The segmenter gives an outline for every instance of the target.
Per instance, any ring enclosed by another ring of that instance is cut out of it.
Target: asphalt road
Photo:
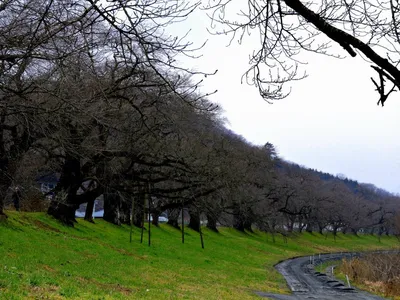
[[[280,300],[297,300],[310,299],[333,300],[356,300],[360,299],[365,300],[380,300],[385,299],[347,286],[347,284],[337,280],[328,274],[323,274],[315,271],[314,265],[331,260],[336,260],[357,255],[357,254],[346,253],[338,254],[329,254],[319,255],[312,257],[302,257],[290,259],[279,263],[276,268],[285,278],[289,287],[292,291],[292,295],[281,295],[258,292],[257,294],[263,297]]]

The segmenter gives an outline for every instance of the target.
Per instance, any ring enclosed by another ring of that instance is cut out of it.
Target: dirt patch
[[[47,265],[42,265],[41,267],[45,270],[52,273],[56,271],[55,269]]]
[[[101,283],[94,279],[88,279],[80,277],[78,277],[78,280],[84,284],[89,283],[93,284],[101,288],[101,289],[112,290],[119,292],[125,296],[128,296],[137,291],[134,291],[136,290],[126,287],[125,287],[117,283],[118,284],[108,283]]]
[[[90,259],[94,259],[98,258],[98,255],[96,254],[91,253],[87,251],[84,251],[80,253],[80,255],[86,258]]]
[[[109,244],[101,242],[97,242],[101,245],[116,251],[121,254],[136,258],[141,260],[145,260],[146,258],[146,256],[140,256],[133,253],[127,251],[127,250],[115,247]]]
[[[53,299],[57,300],[60,299],[60,300],[65,298],[59,295],[58,294],[60,288],[59,286],[51,285],[45,285],[43,286],[34,286],[29,288],[29,294],[28,299]]]
[[[144,256],[140,256],[127,251],[126,250],[114,247],[112,247],[113,249],[122,254],[125,255],[132,257],[137,258],[141,260],[145,260],[147,258]]]
[[[59,229],[52,227],[49,225],[38,220],[33,220],[34,225],[41,229],[54,232],[61,233],[61,231]]]

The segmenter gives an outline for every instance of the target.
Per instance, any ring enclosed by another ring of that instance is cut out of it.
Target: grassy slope
[[[160,228],[152,228],[152,247],[139,243],[139,230],[135,228],[133,244],[129,244],[129,228],[113,226],[101,220],[96,220],[96,224],[79,221],[75,228],[64,227],[56,221],[42,213],[21,213],[9,212],[8,220],[0,224],[0,299],[18,299],[46,297],[54,299],[70,298],[89,299],[139,299],[143,298],[156,299],[247,299],[256,298],[252,291],[288,292],[284,280],[273,268],[274,263],[285,258],[312,253],[349,250],[362,250],[393,247],[398,245],[396,238],[383,238],[380,244],[375,236],[356,237],[348,235],[339,235],[336,242],[330,237],[326,238],[319,235],[303,234],[289,239],[286,245],[280,237],[273,243],[270,237],[262,233],[244,234],[224,227],[219,234],[204,229],[205,249],[201,249],[199,235],[187,229],[184,246],[180,240],[180,232],[165,225]]]

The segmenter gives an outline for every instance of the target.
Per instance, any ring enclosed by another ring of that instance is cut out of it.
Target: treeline
[[[169,224],[179,227],[184,210],[190,215],[190,227],[199,231],[202,220],[207,220],[207,227],[217,231],[219,224],[230,226],[242,231],[256,228],[274,233],[283,233],[295,230],[360,232],[396,233],[395,218],[398,208],[398,199],[392,195],[379,193],[368,186],[357,185],[357,192],[344,181],[337,178],[323,178],[320,173],[281,160],[271,143],[256,147],[225,128],[220,109],[199,92],[198,72],[182,69],[176,59],[181,55],[191,55],[190,43],[163,33],[164,27],[183,18],[196,7],[165,0],[141,3],[130,1],[108,2],[104,5],[95,1],[49,1],[46,5],[36,0],[9,0],[0,5],[0,187],[0,214],[4,215],[4,199],[19,185],[25,207],[42,207],[43,196],[31,192],[39,175],[53,173],[61,174],[57,184],[49,194],[53,195],[48,205],[48,213],[68,225],[74,225],[76,208],[87,202],[86,220],[91,221],[94,202],[97,197],[104,196],[104,219],[115,224],[130,223],[142,228],[145,214],[152,214],[155,226],[160,214],[168,210]]]
[[[288,180],[285,187],[287,194],[285,205],[277,210],[282,213],[281,218],[287,220],[284,226],[290,232],[295,225],[297,230],[316,231],[321,233],[325,230],[331,231],[335,234],[339,231],[358,234],[358,232],[382,234],[398,234],[399,228],[398,215],[400,207],[399,197],[390,193],[371,184],[365,184],[340,176],[336,176],[315,170],[302,167],[293,163],[281,162],[277,170]]]

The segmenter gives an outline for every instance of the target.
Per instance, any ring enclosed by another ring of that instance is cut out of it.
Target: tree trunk
[[[180,213],[180,209],[172,209],[168,210],[168,220],[167,224],[173,226],[173,227],[178,229],[180,228],[178,218],[179,220]]]
[[[214,231],[218,233],[217,224],[217,220],[216,216],[212,213],[207,213],[207,228]]]
[[[244,232],[245,230],[245,222],[246,218],[243,210],[244,210],[242,206],[242,209],[239,205],[235,205],[234,209],[233,210],[233,228],[234,228],[239,231]]]
[[[76,190],[74,189],[68,194],[62,191],[58,192],[54,200],[52,200],[48,209],[48,214],[59,220],[63,223],[69,226],[73,226],[74,223],[76,223],[75,212],[79,207],[82,204],[97,198],[99,195],[100,197],[101,190],[96,190],[90,191],[80,195],[76,195]]]
[[[338,229],[338,227],[337,226],[333,226],[333,233],[334,237],[336,237]]]
[[[6,216],[4,212],[4,199],[6,195],[6,194],[0,186],[0,219],[5,217]]]
[[[60,179],[56,187],[56,196],[51,202],[48,210],[48,214],[59,220],[68,226],[72,226],[76,222],[75,217],[75,210],[79,208],[80,203],[77,200],[76,194],[80,186],[81,182],[81,176],[80,163],[79,159],[77,159],[67,154],[63,167]]]
[[[125,224],[128,225],[130,224],[131,206],[132,204],[128,196],[123,193],[121,195],[119,192],[120,206],[120,220],[121,224]]]
[[[130,224],[131,204],[127,197],[123,197],[120,193],[115,191],[116,192],[108,192],[104,194],[104,220],[116,225],[126,224]],[[135,215],[137,210],[137,208],[135,205]],[[141,219],[143,216],[141,214]]]
[[[358,229],[354,228],[352,228],[350,229],[352,233],[356,236],[358,236]]]
[[[293,228],[294,224],[292,221],[289,221],[287,224],[287,230],[289,233],[293,232]]]
[[[0,136],[0,219],[7,217],[4,211],[4,200],[6,197],[8,189],[10,188],[17,169],[17,166],[20,161],[21,156],[27,151],[32,143],[32,139],[28,131],[24,130],[24,134],[22,135],[23,139],[21,139],[22,143],[15,140],[14,139],[14,143],[8,151],[5,150],[4,137],[5,132],[1,129]],[[25,132],[28,135],[24,137]]]
[[[322,224],[318,223],[318,231],[322,236],[324,227]]]
[[[248,219],[247,218],[244,222],[243,227],[244,225],[244,229],[252,233],[254,233],[254,231],[252,229],[252,222]]]
[[[373,235],[374,233],[374,228],[366,228],[365,231],[366,234]]]
[[[75,211],[79,208],[79,205],[69,203],[65,203],[56,201],[51,201],[50,205],[48,209],[48,214],[52,216],[60,221],[64,224],[68,226],[73,226],[74,223],[76,223],[75,215]]]
[[[200,228],[200,215],[197,208],[192,205],[189,206],[189,211],[190,219],[188,227],[198,232],[199,232]]]
[[[145,194],[143,189],[139,187],[138,190],[139,190],[139,194],[133,199],[135,208],[134,210],[133,221],[133,225],[139,228],[143,227],[142,226],[144,211]]]
[[[114,192],[107,191],[103,196],[104,196],[104,214],[103,219],[111,223],[116,225],[120,225],[121,224],[120,219],[120,198],[118,194]]]
[[[0,194],[0,220],[2,217],[3,219],[5,215],[6,216],[4,212],[4,200],[1,196]]]
[[[95,201],[94,199],[89,201],[88,202],[86,208],[84,220],[91,222],[95,222],[93,220],[94,205]]]
[[[236,230],[244,232],[245,228],[244,224],[244,220],[243,216],[239,214],[235,214],[233,220],[233,226]]]
[[[159,222],[158,220],[161,213],[162,212],[160,212],[156,210],[154,210],[151,215],[152,215],[152,225],[159,227],[157,226],[159,226]]]
[[[11,179],[6,176],[7,172],[7,166],[4,166],[3,163],[4,163],[1,159],[0,162],[0,173],[2,173],[0,176],[0,218],[6,218],[6,214],[4,212],[4,199],[6,198],[7,192],[10,187],[12,182]]]

